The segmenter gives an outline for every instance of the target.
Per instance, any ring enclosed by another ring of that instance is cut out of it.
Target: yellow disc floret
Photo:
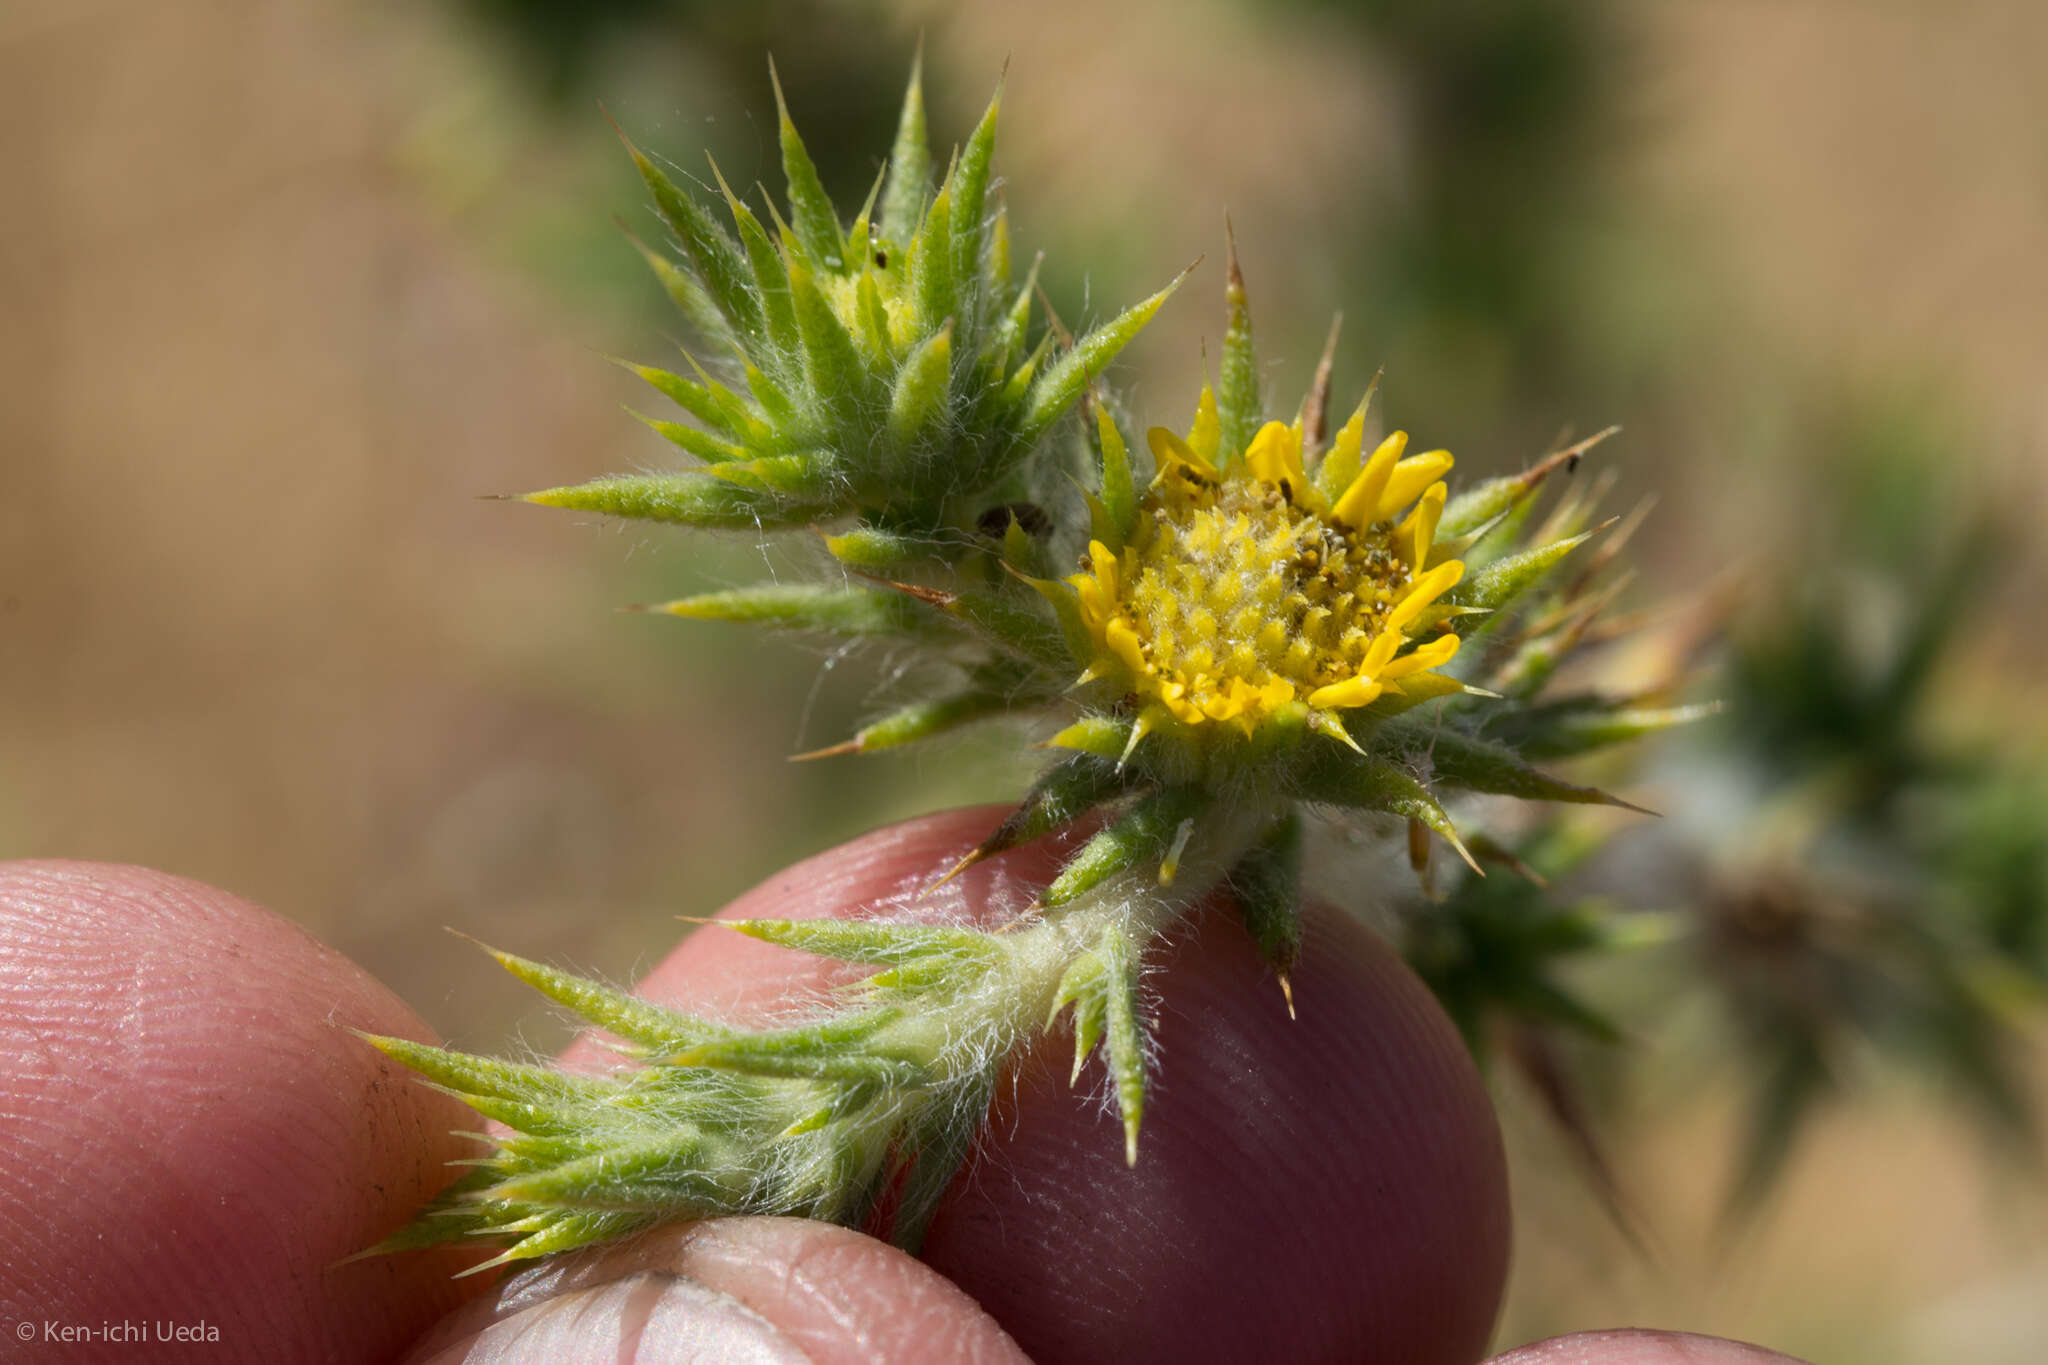
[[[1189,727],[1228,723],[1248,733],[1278,710],[1303,702],[1331,733],[1344,733],[1333,713],[1364,706],[1450,660],[1459,645],[1456,635],[1439,634],[1411,649],[1408,631],[1463,572],[1458,560],[1431,561],[1434,533],[1444,505],[1448,451],[1403,458],[1406,433],[1394,433],[1362,460],[1363,409],[1345,426],[1314,476],[1304,467],[1300,424],[1267,423],[1239,458],[1219,462],[1212,402],[1206,393],[1194,429],[1185,440],[1157,427],[1148,435],[1159,469],[1120,554],[1097,540],[1090,545],[1086,571],[1069,578],[1096,652],[1088,673],[1124,682],[1147,731],[1169,718]]]

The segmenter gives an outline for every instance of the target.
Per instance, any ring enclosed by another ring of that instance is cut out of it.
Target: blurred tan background
[[[1767,545],[1799,542],[1839,470],[1807,457],[1814,427],[1874,403],[1938,432],[1941,493],[1998,505],[2025,533],[1943,691],[1942,725],[2036,750],[2048,735],[2039,520],[2048,507],[2048,9],[2025,0],[1949,4],[1684,0],[1623,6],[1537,109],[1597,81],[1607,103],[1545,147],[1500,153],[1546,183],[1497,205],[1431,166],[1402,44],[1361,36],[1340,4],[1136,0],[1107,12],[1084,2],[763,6],[771,32],[695,14],[570,40],[508,27],[515,6],[285,0],[0,0],[0,853],[140,861],[213,882],[277,909],[370,966],[458,1044],[551,1046],[560,1028],[441,927],[622,979],[673,943],[676,913],[702,913],[785,862],[891,818],[1016,790],[997,741],[850,768],[782,761],[847,733],[887,667],[610,609],[756,573],[752,546],[603,526],[479,499],[662,461],[665,449],[619,409],[639,396],[603,355],[658,356],[675,328],[609,219],[648,220],[596,104],[686,166],[711,144],[732,181],[777,180],[763,52],[774,45],[800,122],[859,137],[841,197],[865,190],[917,32],[925,33],[937,137],[961,137],[1008,59],[1001,152],[1020,245],[1046,244],[1052,292],[1070,318],[1112,311],[1206,252],[1210,264],[1134,347],[1122,376],[1146,421],[1182,421],[1219,323],[1221,214],[1235,216],[1273,391],[1292,403],[1333,309],[1347,310],[1344,393],[1386,359],[1391,411],[1480,471],[1516,467],[1563,427],[1623,422],[1624,491],[1665,496],[1639,554],[1655,584],[1691,585]],[[2034,1361],[2048,1348],[2048,1225],[2038,1181],[1980,1159],[1971,1133],[1907,1080],[1884,1079],[1809,1136],[1761,1226],[1725,1257],[1706,1238],[1733,1112],[1726,1094],[1656,1094],[1620,1156],[1662,1254],[1641,1259],[1605,1223],[1545,1127],[1505,1094],[1525,1221],[1502,1342],[1622,1320],[1727,1333],[1842,1362]],[[1383,265],[1436,259],[1386,226],[1436,197],[1478,213],[1548,213],[1544,256],[1497,265],[1514,287],[1450,308]]]

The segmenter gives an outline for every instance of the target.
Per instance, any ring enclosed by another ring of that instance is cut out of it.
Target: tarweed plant
[[[647,260],[695,329],[702,351],[674,369],[628,365],[679,411],[645,420],[694,461],[676,472],[613,477],[527,496],[541,505],[813,542],[823,573],[665,602],[655,610],[885,643],[931,664],[922,692],[822,753],[836,758],[927,740],[974,722],[1008,716],[1049,755],[1037,781],[1001,825],[944,876],[1061,832],[1075,835],[1055,876],[1011,922],[993,927],[938,921],[913,901],[855,919],[725,920],[714,927],[872,970],[808,1013],[765,1028],[688,1015],[526,959],[495,953],[505,968],[618,1041],[627,1065],[599,1076],[370,1039],[493,1125],[468,1173],[378,1251],[480,1237],[502,1249],[492,1264],[567,1250],[679,1219],[731,1213],[791,1213],[873,1228],[914,1249],[1020,1050],[1064,1041],[1077,1085],[1099,1058],[1135,1164],[1152,1061],[1144,977],[1159,940],[1202,906],[1231,903],[1275,976],[1274,1007],[1290,1009],[1305,864],[1325,823],[1390,833],[1405,844],[1412,903],[1425,968],[1472,1033],[1481,1003],[1452,946],[1502,918],[1448,884],[1534,875],[1527,861],[1453,817],[1474,796],[1626,807],[1622,798],[1555,774],[1550,766],[1696,718],[1701,710],[1559,683],[1575,653],[1606,640],[1625,533],[1583,490],[1541,503],[1609,433],[1549,453],[1520,472],[1452,491],[1453,456],[1377,430],[1373,384],[1340,411],[1328,352],[1299,404],[1276,414],[1262,393],[1246,281],[1230,243],[1218,378],[1197,395],[1188,427],[1138,431],[1105,374],[1180,281],[1076,338],[1039,306],[1033,263],[1019,275],[993,161],[1000,98],[937,176],[915,71],[885,171],[849,222],[830,200],[785,108],[778,124],[788,199],[752,208],[716,173],[694,186],[627,144],[673,240]],[[1485,983],[1488,992],[1573,1012],[1562,993],[1543,994],[1544,952],[1531,949],[1524,977]]]

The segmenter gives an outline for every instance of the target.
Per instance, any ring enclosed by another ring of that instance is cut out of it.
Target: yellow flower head
[[[1448,632],[1409,648],[1417,619],[1461,578],[1461,562],[1431,557],[1453,456],[1440,450],[1403,458],[1408,436],[1396,431],[1363,459],[1364,405],[1348,422],[1313,475],[1304,467],[1302,424],[1267,423],[1238,458],[1218,460],[1219,433],[1213,396],[1205,389],[1193,428],[1185,440],[1159,427],[1148,434],[1159,469],[1121,554],[1092,540],[1086,571],[1069,578],[1094,649],[1088,676],[1123,682],[1138,705],[1141,734],[1169,719],[1194,727],[1229,724],[1248,734],[1274,714],[1306,704],[1312,725],[1342,738],[1340,713],[1419,686],[1441,692],[1449,681],[1428,672],[1450,661],[1460,641]]]

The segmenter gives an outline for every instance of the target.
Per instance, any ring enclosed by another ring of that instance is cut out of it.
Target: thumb
[[[996,1323],[960,1290],[923,1264],[883,1242],[837,1226],[787,1218],[734,1218],[709,1221],[554,1261],[515,1277],[445,1322],[416,1349],[410,1364],[670,1365],[674,1362],[732,1362],[736,1365],[893,1361],[909,1364],[1022,1365],[1026,1357]]]
[[[654,1279],[578,1294],[557,1325],[602,1313],[610,1349],[647,1339],[640,1326],[661,1302],[684,1323],[705,1323],[707,1285],[730,1297],[719,1331],[788,1332],[753,1295],[779,1278],[803,1281],[807,1304],[837,1303],[820,1265],[846,1256],[854,1301],[886,1320],[890,1288],[916,1288],[919,1310],[901,1316],[901,1351],[863,1347],[862,1359],[974,1359],[971,1343],[996,1339],[1019,1359],[980,1309],[1041,1360],[1378,1359],[1444,1363],[1477,1359],[1492,1323],[1507,1259],[1507,1200],[1499,1137],[1484,1091],[1455,1031],[1400,959],[1343,916],[1318,916],[1296,982],[1304,1016],[1293,1021],[1247,938],[1227,924],[1184,936],[1161,953],[1159,1039],[1172,1068],[1152,1099],[1144,1159],[1131,1171],[1098,1102],[1067,1087],[1065,1067],[1031,1055],[1019,1062],[979,1152],[942,1204],[924,1247],[930,1270],[854,1233],[774,1220],[725,1220],[716,1237],[750,1239],[738,1282],[712,1282],[667,1260],[599,1260],[614,1275],[691,1276],[691,1287]],[[1000,813],[981,809],[896,825],[786,870],[727,908],[722,917],[838,915],[915,891],[984,837]],[[696,933],[640,984],[649,999],[741,1021],[844,978],[847,968],[733,933]],[[932,892],[928,902],[973,922],[997,921],[1031,899],[1056,867],[1052,841],[991,859]],[[617,1062],[586,1038],[563,1056],[574,1069]],[[517,1303],[565,1290],[543,1269]],[[655,1245],[708,1255],[687,1230]],[[842,1325],[831,1340],[843,1352],[862,1338]],[[805,1347],[815,1359],[839,1359],[822,1339]]]

